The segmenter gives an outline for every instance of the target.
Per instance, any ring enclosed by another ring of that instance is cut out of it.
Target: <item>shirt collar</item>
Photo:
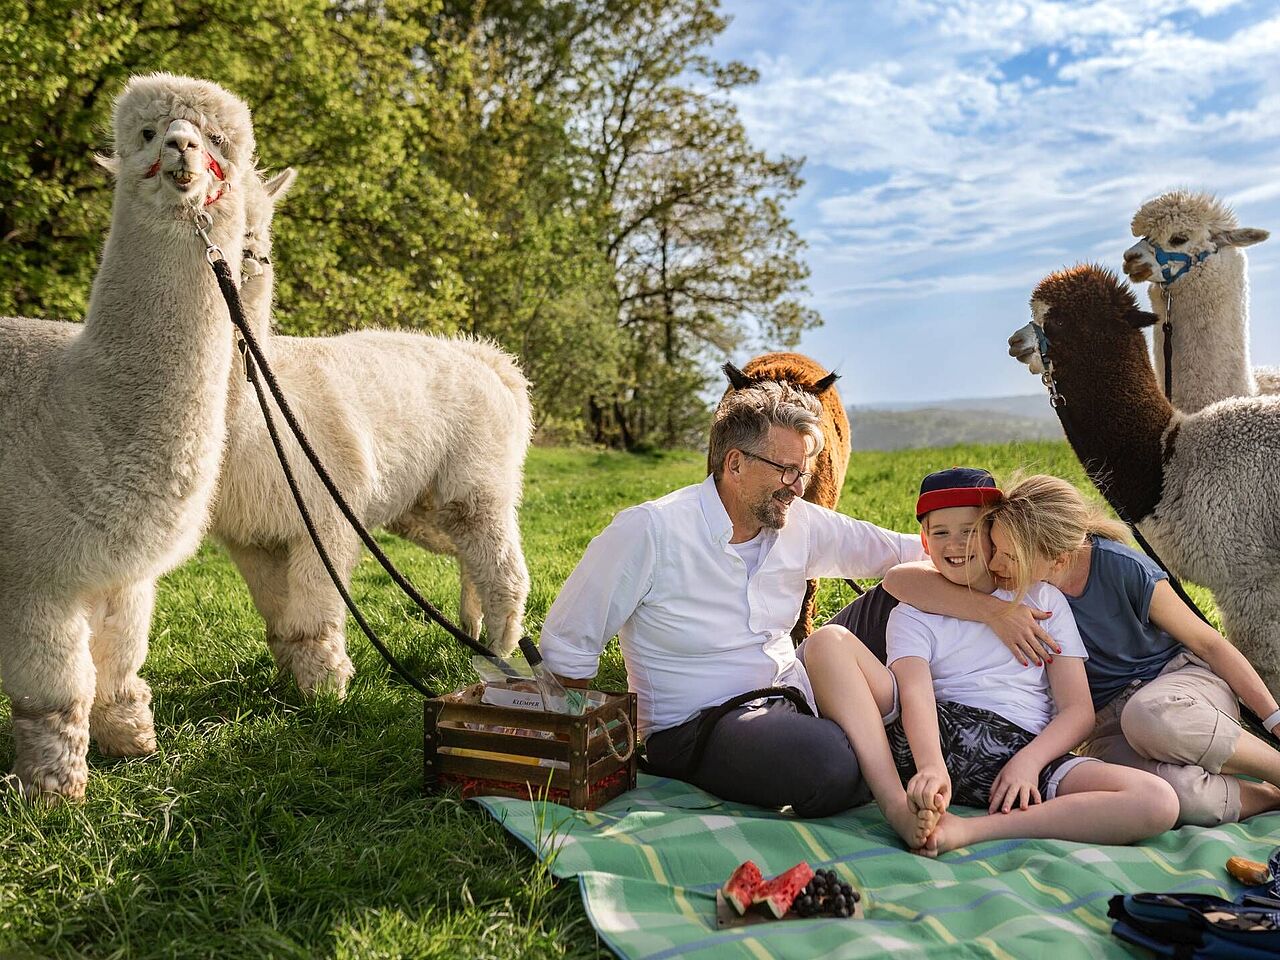
[[[713,475],[708,475],[699,488],[699,498],[702,511],[711,540],[728,551],[733,533],[733,525],[721,498]],[[761,531],[764,535],[761,541],[762,548],[766,549],[777,537],[779,531],[767,528]]]
[[[732,522],[723,503],[716,485],[714,475],[709,475],[699,487],[699,498],[704,518],[712,541],[723,547],[731,541],[733,529]]]

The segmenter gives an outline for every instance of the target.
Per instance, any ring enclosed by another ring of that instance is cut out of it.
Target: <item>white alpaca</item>
[[[270,315],[274,274],[269,236],[273,206],[293,182],[290,170],[250,189],[242,298],[248,319],[306,432],[346,499],[368,527],[385,527],[435,552],[457,555],[462,573],[461,626],[478,638],[482,614],[492,647],[508,653],[519,639],[528,581],[516,517],[531,426],[527,384],[512,358],[487,342],[386,331],[363,331],[324,339],[271,336]],[[227,448],[212,531],[227,547],[266,622],[268,643],[280,667],[290,670],[304,693],[327,687],[342,695],[353,672],[343,639],[347,611],[323,567],[291,498],[251,387],[237,369],[229,403]],[[290,460],[326,546],[347,583],[362,547],[290,438]],[[272,404],[282,435],[288,431]]]
[[[1153,314],[1137,308],[1132,292],[1109,272],[1089,265],[1053,274],[1040,283],[1031,299],[1033,321],[1010,337],[1010,353],[1043,375],[1037,330],[1047,339],[1052,378],[1065,403],[1057,408],[1068,439],[1093,482],[1122,516],[1132,519],[1155,550],[1176,574],[1212,590],[1223,617],[1225,633],[1253,664],[1273,694],[1280,694],[1280,488],[1275,475],[1280,457],[1280,397],[1232,398],[1187,415],[1173,408],[1164,397],[1150,363],[1142,328],[1156,321]]]
[[[1147,202],[1135,214],[1130,225],[1134,235],[1142,238],[1124,253],[1124,271],[1133,282],[1149,281],[1149,300],[1159,320],[1155,328],[1155,364],[1159,383],[1164,384],[1165,371],[1163,323],[1167,316],[1166,297],[1172,305],[1172,403],[1188,414],[1225,398],[1280,392],[1280,372],[1272,368],[1253,369],[1250,364],[1247,259],[1241,248],[1263,241],[1270,235],[1266,230],[1239,227],[1237,216],[1212,194],[1174,190]],[[1163,265],[1157,259],[1161,251],[1173,257]]]
[[[0,675],[12,705],[18,784],[25,792],[75,798],[85,793],[89,735],[105,754],[138,755],[156,747],[149,688],[137,673],[145,658],[155,579],[195,551],[204,529],[222,452],[231,346],[227,309],[193,225],[198,210],[213,218],[209,233],[238,275],[245,224],[242,180],[252,175],[253,134],[248,110],[240,100],[208,81],[158,74],[132,78],[114,104],[112,169],[117,173],[112,220],[83,326],[35,320],[0,319],[0,586]]]

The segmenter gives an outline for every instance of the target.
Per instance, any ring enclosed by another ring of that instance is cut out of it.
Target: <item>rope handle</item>
[[[621,721],[625,729],[625,742],[627,746],[625,753],[620,753],[617,748],[615,742],[608,729],[606,722],[602,719],[596,719],[596,729],[605,737],[609,751],[614,758],[622,762],[626,762],[630,760],[635,751],[636,739],[635,733],[627,712],[620,709],[616,718]]]

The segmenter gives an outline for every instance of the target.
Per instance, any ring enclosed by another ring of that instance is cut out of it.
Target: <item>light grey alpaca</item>
[[[252,176],[253,135],[248,108],[238,99],[208,81],[156,74],[132,78],[114,104],[112,169],[117,174],[112,219],[84,325],[17,319],[0,320],[0,584],[0,675],[12,705],[18,784],[26,793],[81,798],[87,781],[86,751],[91,734],[104,754],[139,755],[156,748],[149,688],[137,673],[145,658],[155,579],[194,552],[204,531],[223,446],[231,347],[228,312],[193,225],[197,210],[213,218],[209,233],[238,275],[245,224],[242,180]]]
[[[1131,232],[1140,239],[1124,253],[1124,273],[1135,282],[1148,281],[1149,298],[1158,321],[1154,329],[1156,371],[1159,384],[1164,385],[1164,321],[1167,315],[1166,296],[1172,307],[1172,405],[1189,414],[1225,398],[1280,393],[1280,372],[1273,368],[1251,368],[1249,345],[1249,300],[1246,257],[1242,248],[1264,241],[1270,233],[1257,228],[1241,228],[1234,212],[1212,194],[1173,190],[1143,204],[1131,220]],[[1183,265],[1175,260],[1165,265],[1174,279],[1164,282],[1161,264],[1156,259],[1156,249],[1192,257],[1192,266],[1179,276],[1176,271]]]
[[[294,180],[289,170],[262,184],[250,185],[242,297],[248,318],[308,436],[354,510],[368,527],[385,527],[432,551],[457,555],[462,571],[462,628],[478,638],[482,614],[492,647],[508,653],[519,638],[528,582],[517,522],[523,466],[531,431],[528,385],[511,357],[485,341],[386,331],[365,331],[324,338],[273,337],[269,328],[274,275],[270,235],[273,207]],[[237,367],[228,408],[228,442],[212,530],[228,549],[265,620],[269,645],[280,667],[290,670],[304,693],[328,687],[342,695],[354,670],[345,650],[346,611],[309,538],[286,485],[253,391]],[[325,543],[346,583],[362,547],[290,438],[290,460]],[[282,435],[288,431],[273,404]]]
[[[1275,470],[1280,458],[1280,396],[1226,399],[1194,413],[1178,412],[1165,399],[1149,361],[1142,329],[1156,321],[1152,313],[1138,309],[1132,291],[1109,272],[1093,266],[1081,266],[1052,275],[1041,282],[1031,299],[1033,321],[1010,337],[1010,353],[1029,365],[1033,373],[1043,374],[1036,327],[1047,337],[1053,379],[1066,403],[1057,409],[1068,439],[1091,479],[1121,515],[1133,520],[1158,554],[1177,575],[1212,589],[1223,619],[1224,633],[1249,659],[1273,694],[1280,695],[1280,487]]]

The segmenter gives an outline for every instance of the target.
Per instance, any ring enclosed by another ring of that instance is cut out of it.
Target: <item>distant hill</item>
[[[1023,440],[1061,439],[1063,435],[1056,415],[1048,403],[1046,395],[1042,394],[992,398],[972,398],[914,403],[893,403],[852,406],[848,408],[854,450],[891,450],[952,445],[958,443],[999,443]]]

